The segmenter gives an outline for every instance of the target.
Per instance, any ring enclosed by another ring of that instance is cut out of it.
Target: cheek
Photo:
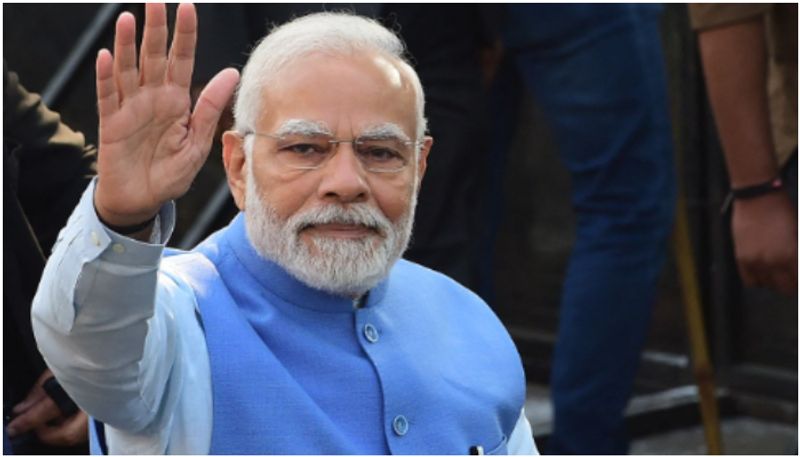
[[[395,223],[408,212],[411,200],[413,188],[413,184],[411,178],[410,179],[391,181],[381,181],[372,183],[372,192],[377,204],[386,217],[392,222]]]
[[[295,174],[277,173],[268,169],[254,170],[259,193],[263,201],[275,210],[281,219],[286,219],[299,211],[315,193],[315,182],[301,173]]]

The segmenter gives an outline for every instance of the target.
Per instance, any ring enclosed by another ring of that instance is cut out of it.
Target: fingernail
[[[18,432],[17,432],[16,428],[9,426],[8,428],[7,426],[6,432],[9,438],[16,436]]]

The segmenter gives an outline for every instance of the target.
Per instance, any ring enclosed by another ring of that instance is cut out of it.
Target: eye
[[[384,143],[368,143],[370,142],[360,144],[359,153],[365,160],[374,163],[379,163],[396,162],[404,163],[405,159],[402,153],[396,148]]]
[[[307,155],[325,154],[327,149],[324,144],[306,143],[298,143],[281,147],[281,150],[287,152],[298,155],[309,156]]]
[[[370,159],[379,161],[383,161],[395,159],[402,157],[398,152],[390,148],[384,147],[377,147],[373,146],[366,149],[365,153]]]

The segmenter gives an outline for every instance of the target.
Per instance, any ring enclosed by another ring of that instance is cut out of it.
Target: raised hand
[[[164,203],[185,193],[207,157],[217,122],[239,79],[238,72],[231,68],[221,71],[203,89],[193,112],[191,108],[190,90],[197,33],[197,16],[192,4],[179,4],[171,50],[166,54],[168,31],[165,5],[147,3],[144,30],[138,69],[136,62],[135,18],[129,13],[122,13],[117,21],[113,57],[107,49],[100,50],[96,61],[99,132],[98,182],[94,200],[97,213],[108,224],[123,226],[134,225],[148,220],[156,214]]]

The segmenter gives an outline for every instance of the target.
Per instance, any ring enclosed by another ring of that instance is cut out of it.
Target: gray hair
[[[395,59],[408,69],[407,73],[416,92],[417,130],[415,139],[420,140],[425,133],[427,121],[424,116],[424,94],[419,78],[404,56],[405,47],[401,40],[393,33],[374,20],[346,13],[323,12],[304,16],[273,29],[254,49],[243,70],[234,108],[235,129],[241,132],[254,131],[256,122],[262,109],[263,90],[276,75],[282,67],[296,59],[313,52],[321,52],[335,55],[350,54],[366,51],[376,51]]]

